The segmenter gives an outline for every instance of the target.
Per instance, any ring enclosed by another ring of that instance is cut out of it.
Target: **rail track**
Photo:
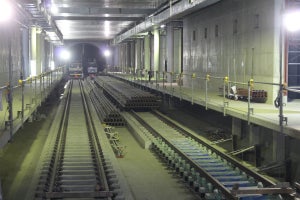
[[[293,189],[286,185],[278,185],[265,177],[239,163],[239,161],[229,156],[215,148],[187,129],[156,111],[152,112],[138,112],[140,113],[131,112],[131,115],[144,127],[149,131],[142,131],[153,136],[148,136],[152,143],[152,149],[161,156],[168,166],[178,173],[190,188],[204,199],[219,200],[224,199],[229,200],[233,199],[246,200],[263,200],[292,199]]]
[[[115,178],[112,174],[111,170],[103,157],[101,148],[99,142],[89,110],[83,90],[82,82],[79,80],[70,81],[68,93],[66,96],[66,103],[60,124],[58,133],[50,146],[50,153],[45,159],[38,185],[35,194],[35,199],[106,199],[108,200],[117,198],[122,199],[118,194]]]

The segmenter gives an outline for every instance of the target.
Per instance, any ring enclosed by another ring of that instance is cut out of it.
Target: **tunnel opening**
[[[98,73],[102,73],[106,67],[107,66],[107,62],[102,50],[101,46],[99,47],[96,45],[91,44],[87,43],[80,43],[72,45],[71,44],[68,48],[58,47],[55,51],[55,61],[58,65],[59,66],[67,66],[71,64],[72,63],[81,63],[83,70],[84,77],[88,75],[88,68],[91,67],[96,67],[98,72]],[[70,58],[68,59],[63,56],[62,55],[63,50],[64,50],[67,49],[70,55]]]

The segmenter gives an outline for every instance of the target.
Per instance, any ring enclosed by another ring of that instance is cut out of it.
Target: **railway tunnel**
[[[209,0],[177,1],[156,0],[134,1],[34,1],[2,0],[3,13],[0,25],[1,36],[0,108],[0,199],[205,199],[299,199],[299,121],[300,109],[299,98],[298,41],[299,33],[297,29],[299,2],[294,0],[264,1]]]

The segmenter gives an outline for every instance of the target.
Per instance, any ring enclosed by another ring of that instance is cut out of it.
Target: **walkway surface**
[[[36,112],[38,107],[41,105],[60,81],[62,77],[62,72],[53,73],[50,77],[50,74],[43,76],[38,77],[29,81],[24,82],[23,87],[20,85],[15,86],[12,91],[12,109],[13,129],[10,129],[9,118],[9,108],[7,98],[7,91],[5,87],[0,88],[0,149],[11,140],[13,136],[17,131],[22,126],[25,121],[30,120],[35,117],[39,117],[39,113]]]
[[[283,121],[283,125],[281,127],[279,117],[280,111],[273,104],[263,103],[252,103],[248,104],[248,101],[232,100],[224,97],[220,91],[208,91],[206,96],[205,90],[195,89],[191,87],[179,86],[175,83],[161,82],[163,81],[158,82],[154,80],[150,82],[146,80],[141,80],[135,79],[129,75],[123,74],[114,74],[114,75],[124,80],[161,92],[195,104],[223,113],[224,115],[228,115],[247,121],[250,123],[256,124],[288,135],[295,138],[300,139],[300,100],[296,100],[289,102],[283,106],[283,117],[286,117],[287,121]]]
[[[118,161],[126,179],[129,184],[132,191],[136,200],[162,200],[166,199],[179,200],[189,200],[200,199],[192,194],[188,188],[180,178],[173,174],[171,170],[167,168],[165,164],[157,157],[147,149],[141,148],[137,142],[129,132],[126,128],[118,128],[117,131],[119,131],[121,143],[126,146],[126,153],[124,158],[119,158]]]
[[[125,157],[116,159],[125,177],[131,191],[135,200],[163,200],[167,199],[178,200],[195,200],[200,198],[192,194],[189,189],[178,176],[172,173],[161,160],[148,150],[141,148],[134,138],[126,128],[115,128],[120,135],[121,144],[126,146],[126,152]],[[53,106],[45,108],[40,112],[47,116],[39,120],[35,120],[31,123],[26,123],[22,129],[14,136],[13,140],[4,147],[0,153],[0,175],[2,182],[2,186],[4,199],[17,200],[22,200],[28,191],[29,184],[34,176],[34,172],[44,145],[48,135],[48,131],[52,124],[53,119],[55,116],[57,106],[55,103]]]

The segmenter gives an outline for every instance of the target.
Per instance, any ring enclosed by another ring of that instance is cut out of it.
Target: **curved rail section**
[[[117,196],[117,192],[114,190],[113,181],[110,181],[108,169],[102,155],[97,136],[94,129],[85,99],[81,81],[79,80],[74,80],[70,82],[70,89],[67,98],[64,114],[61,121],[60,127],[53,146],[53,153],[46,159],[42,175],[36,193],[36,199],[93,199],[97,198],[106,199],[113,199]]]
[[[153,141],[153,149],[178,173],[190,187],[202,197],[206,199],[210,199],[221,200],[221,199],[260,200],[270,199],[274,200],[282,198],[280,194],[289,194],[294,192],[290,187],[279,188],[271,181],[252,170],[242,165],[236,160],[209,145],[193,134],[184,129],[182,126],[165,117],[157,112],[151,112],[136,113],[132,112],[132,115],[156,137]]]

